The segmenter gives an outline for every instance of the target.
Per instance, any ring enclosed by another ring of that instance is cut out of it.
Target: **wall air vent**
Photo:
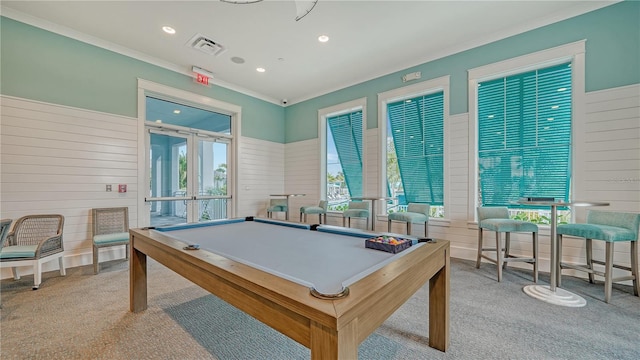
[[[217,56],[221,54],[227,50],[223,45],[212,40],[200,34],[197,34],[189,40],[186,45],[202,52],[209,55]]]

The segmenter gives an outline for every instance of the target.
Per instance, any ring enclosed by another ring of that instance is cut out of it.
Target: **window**
[[[527,197],[548,197],[568,201],[569,197],[571,146],[571,64],[560,65],[478,83],[478,169],[480,201],[481,205],[510,206],[520,198]]]
[[[448,76],[385,93],[380,95],[384,126],[380,126],[384,144],[383,165],[386,175],[383,181],[387,187],[386,191],[397,200],[387,205],[387,212],[405,211],[408,203],[430,203],[432,217],[444,217],[445,185],[445,168],[444,164],[445,154],[444,140],[445,136],[445,119],[448,109],[446,98],[448,98]]]
[[[584,66],[583,62],[584,42],[578,42],[470,71],[470,119],[476,123],[475,144],[473,158],[477,160],[476,167],[469,172],[477,177],[470,192],[477,195],[477,205],[504,206],[511,208],[512,217],[542,223],[549,223],[549,209],[518,205],[517,201],[524,197],[544,197],[567,201],[571,199],[571,181],[573,148],[572,143],[575,125],[572,120],[576,117],[576,94],[580,97],[583,92]],[[570,215],[568,211],[559,213],[560,222],[567,222]],[[483,77],[481,73],[496,73],[504,65],[503,74]]]
[[[327,118],[327,147],[328,151],[327,162],[327,192],[334,197],[347,199],[353,197],[358,197],[362,195],[362,110],[352,112]]]
[[[363,146],[364,142],[363,137],[366,124],[365,109],[366,104],[365,98],[325,109],[319,110],[321,154],[323,154],[321,170],[323,188],[321,196],[329,201],[328,210],[341,211],[346,208],[349,200],[353,197],[363,196],[364,152]]]
[[[388,130],[387,141],[387,180],[391,191],[397,196],[402,195],[399,205],[405,205],[409,203],[429,203],[433,205],[443,205],[443,92],[434,93],[396,102],[387,105]],[[395,165],[393,160],[394,155],[396,160]]]

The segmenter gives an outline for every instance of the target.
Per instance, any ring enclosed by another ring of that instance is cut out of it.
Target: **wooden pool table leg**
[[[136,249],[133,242],[134,241],[133,236],[130,241],[131,256],[129,261],[130,263],[130,311],[135,312],[144,311],[147,307],[147,255]]]
[[[312,321],[310,327],[310,347],[312,360],[331,359],[358,359],[358,344],[356,338],[357,319],[341,328],[338,333],[322,325]]]
[[[447,253],[445,260],[445,266],[436,273],[429,281],[429,346],[445,352],[448,348],[449,344],[449,305],[450,283],[450,259]]]

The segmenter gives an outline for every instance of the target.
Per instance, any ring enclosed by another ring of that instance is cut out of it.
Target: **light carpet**
[[[128,261],[101,263],[101,274],[93,275],[92,265],[69,269],[65,278],[56,271],[44,273],[41,289],[31,291],[33,276],[26,276],[19,280],[5,279],[0,282],[0,355],[2,359],[281,359],[309,359],[309,350],[229,305],[152,260],[149,263],[148,294],[149,309],[135,314],[128,312]],[[450,349],[445,353],[428,347],[428,286],[423,287],[359,347],[359,359],[640,359],[640,298],[633,296],[631,286],[615,285],[610,305],[605,303],[602,283],[590,284],[584,279],[563,276],[563,288],[585,297],[587,305],[581,308],[569,308],[549,304],[529,297],[521,289],[531,283],[531,271],[510,268],[505,272],[503,282],[497,283],[495,265],[485,263],[477,270],[474,262],[452,259],[450,312],[451,318]],[[548,274],[541,274],[540,283],[548,284]]]

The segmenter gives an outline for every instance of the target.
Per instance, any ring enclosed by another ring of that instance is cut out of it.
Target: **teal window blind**
[[[358,197],[362,196],[362,149],[363,127],[363,115],[361,110],[345,114],[327,118],[327,124],[332,135],[350,197]]]
[[[571,169],[571,154],[572,80],[570,63],[546,68],[479,83],[478,88],[478,150],[480,198],[482,205],[518,207],[512,203],[523,197],[552,197],[558,200],[569,200]]]
[[[433,205],[443,205],[443,159],[444,137],[443,125],[444,119],[444,92],[439,92],[387,104],[388,121],[393,140],[402,184],[407,203],[429,203]]]

